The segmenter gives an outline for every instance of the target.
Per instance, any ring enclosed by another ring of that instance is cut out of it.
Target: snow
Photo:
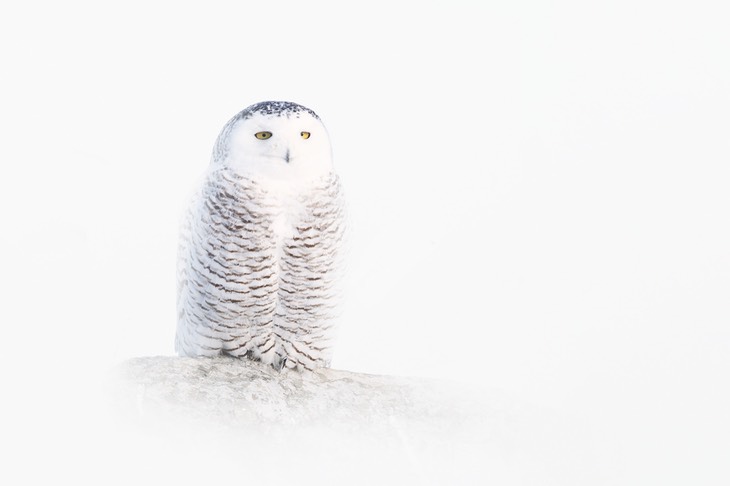
[[[202,462],[198,455],[213,451],[225,458],[236,457],[235,467],[245,473],[245,478],[266,481],[273,472],[277,478],[272,484],[295,481],[299,484],[481,484],[497,480],[501,484],[583,484],[587,456],[577,450],[578,432],[558,414],[522,402],[505,394],[443,380],[372,375],[325,368],[315,373],[279,372],[253,361],[225,358],[148,357],[128,360],[115,369],[111,392],[116,408],[127,424],[135,424],[145,431],[154,430],[175,445],[174,450],[195,463],[193,469],[209,470],[208,462]],[[222,461],[213,457],[204,461]]]

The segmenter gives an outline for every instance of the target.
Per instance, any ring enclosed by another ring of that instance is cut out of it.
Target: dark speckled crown
[[[257,114],[273,116],[284,116],[288,117],[293,116],[298,116],[302,113],[307,113],[317,119],[320,117],[312,110],[301,105],[295,103],[283,101],[265,101],[249,106],[240,112],[240,116],[245,119]]]

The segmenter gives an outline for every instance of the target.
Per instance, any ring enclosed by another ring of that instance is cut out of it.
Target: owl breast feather
[[[175,346],[179,354],[190,356],[212,356],[223,354],[260,360],[277,368],[313,369],[328,366],[331,359],[332,332],[336,323],[344,228],[344,213],[339,179],[332,173],[298,192],[281,194],[268,190],[261,184],[228,171],[219,170],[210,174],[198,199],[194,202],[181,232],[178,268],[178,327]]]

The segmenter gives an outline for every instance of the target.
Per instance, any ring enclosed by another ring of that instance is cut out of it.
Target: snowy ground
[[[116,408],[144,435],[152,432],[167,450],[164,455],[168,460],[178,457],[188,466],[180,479],[189,480],[197,475],[226,479],[235,470],[244,477],[268,484],[283,484],[290,481],[300,484],[491,484],[586,484],[587,459],[574,425],[554,414],[506,396],[446,381],[371,375],[330,369],[315,373],[279,372],[257,363],[229,358],[203,359],[171,357],[136,358],[122,364],[113,391]]]

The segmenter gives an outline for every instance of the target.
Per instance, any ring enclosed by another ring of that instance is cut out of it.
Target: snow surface
[[[576,453],[579,438],[558,415],[521,402],[513,397],[447,381],[372,375],[325,368],[315,373],[279,372],[258,363],[226,357],[214,358],[150,357],[127,360],[117,369],[111,392],[118,411],[143,431],[153,431],[176,452],[172,456],[186,457],[185,480],[190,480],[189,471],[222,479],[233,469],[247,478],[279,484],[292,480],[299,484],[485,484],[498,480],[498,484],[580,484],[584,481],[586,454]]]

